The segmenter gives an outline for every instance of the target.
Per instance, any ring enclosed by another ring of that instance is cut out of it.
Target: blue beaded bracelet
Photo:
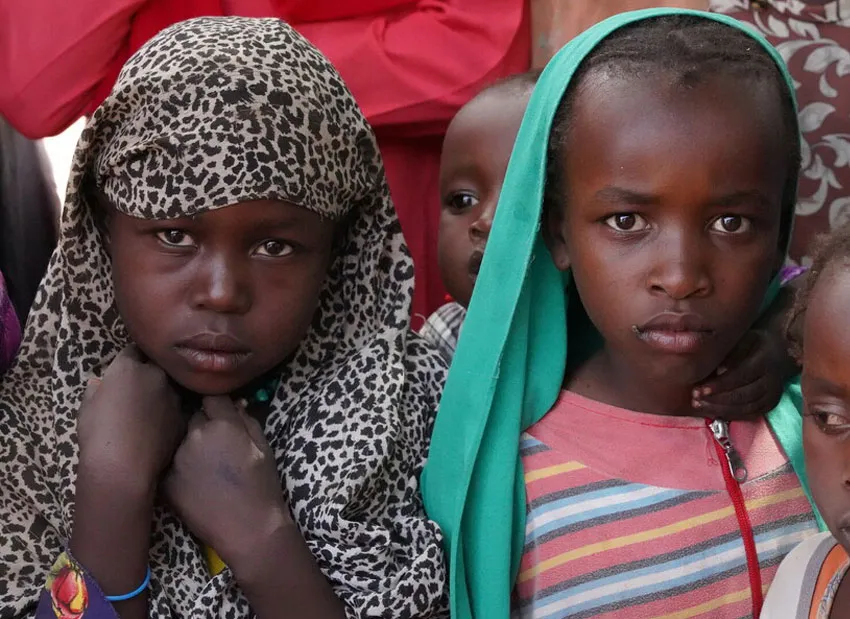
[[[144,580],[140,586],[135,590],[127,594],[112,596],[105,596],[105,599],[110,602],[119,602],[132,599],[143,593],[149,586],[151,578],[151,573],[150,566],[148,566]]]

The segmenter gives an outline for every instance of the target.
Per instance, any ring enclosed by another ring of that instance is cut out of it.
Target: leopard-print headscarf
[[[353,617],[435,617],[444,614],[444,570],[439,529],[424,517],[417,480],[425,457],[432,420],[444,376],[442,360],[408,331],[413,269],[389,195],[374,137],[348,90],[327,60],[287,25],[275,19],[203,18],[174,25],[148,43],[125,66],[113,91],[84,130],[75,155],[59,243],[26,329],[21,353],[0,388],[0,617],[19,617],[32,612],[50,567],[71,531],[77,449],[75,438],[76,416],[87,379],[102,372],[128,340],[113,298],[110,263],[97,228],[89,187],[97,187],[120,210],[135,217],[171,219],[254,199],[284,199],[336,220],[346,219],[346,233],[328,273],[313,326],[284,372],[265,429],[277,461],[285,497],[314,557]],[[159,507],[150,557],[152,568],[151,617],[247,617],[250,610],[229,570],[211,578],[201,550],[184,525],[165,508]]]

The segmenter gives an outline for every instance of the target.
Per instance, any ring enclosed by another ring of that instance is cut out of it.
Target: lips
[[[634,333],[644,342],[660,351],[675,354],[692,354],[699,351],[703,344],[713,336],[714,332],[703,318],[697,314],[687,313],[665,312],[657,315],[642,325],[633,326]]]
[[[236,371],[251,355],[251,349],[236,338],[225,333],[203,332],[182,340],[175,345],[175,350],[195,371],[204,372],[224,373]]]

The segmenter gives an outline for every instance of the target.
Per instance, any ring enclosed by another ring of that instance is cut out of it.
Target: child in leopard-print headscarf
[[[2,382],[0,401],[0,617],[232,617],[445,617],[444,567],[440,530],[424,514],[417,484],[445,371],[442,360],[408,330],[413,268],[391,203],[373,134],[334,68],[308,43],[280,20],[204,18],[172,26],[143,47],[125,66],[110,97],[93,115],[77,148],[57,251],[31,314],[19,357]]]

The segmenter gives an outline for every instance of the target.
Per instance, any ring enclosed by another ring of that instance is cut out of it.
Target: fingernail
[[[695,401],[696,400],[700,398],[700,390],[698,389],[694,389],[692,393],[692,397]]]
[[[698,409],[702,407],[702,403],[701,402],[697,400],[693,400],[692,403],[693,408],[697,408]]]
[[[717,376],[720,376],[726,373],[728,369],[723,366],[719,366],[721,367],[718,367],[716,372]]]
[[[709,387],[706,387],[702,389],[702,394],[703,396],[707,396],[711,395],[712,391],[713,390]]]

